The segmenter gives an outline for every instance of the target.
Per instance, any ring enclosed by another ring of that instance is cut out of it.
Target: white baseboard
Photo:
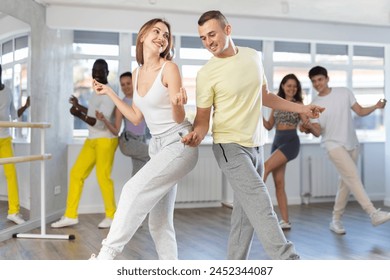
[[[390,207],[390,198],[386,198],[384,201],[384,205]]]

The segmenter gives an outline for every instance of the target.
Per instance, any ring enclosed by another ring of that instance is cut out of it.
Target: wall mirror
[[[30,26],[26,23],[4,13],[0,12],[0,63],[2,66],[2,83],[11,90],[14,104],[16,111],[26,103],[27,99],[30,94],[28,76],[29,78],[30,44]],[[18,184],[18,193],[20,209],[20,213],[26,221],[29,219],[30,200],[30,177],[29,162],[25,163],[19,163],[15,164]],[[0,231],[16,225],[16,223],[7,219],[9,207],[9,202],[8,181],[5,175],[4,166],[0,164]],[[13,128],[9,130],[12,137],[12,147],[15,156],[29,154],[30,132],[30,128]],[[16,120],[26,122],[30,121],[30,107]],[[9,121],[10,119],[4,119],[2,115],[0,121]],[[1,135],[0,142],[4,139]],[[3,89],[0,94],[5,92]]]

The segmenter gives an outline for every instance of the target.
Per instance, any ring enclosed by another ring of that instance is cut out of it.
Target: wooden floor
[[[332,203],[326,203],[306,205],[290,206],[290,216],[293,227],[291,231],[285,232],[286,238],[294,243],[298,252],[303,260],[390,260],[390,222],[377,227],[372,226],[367,216],[356,203],[350,202],[343,220],[348,234],[342,236],[332,233],[328,228],[331,215]],[[92,253],[97,253],[100,248],[101,241],[108,233],[108,229],[98,229],[97,225],[103,217],[102,214],[84,214],[79,217],[80,223],[74,227],[62,229],[55,229],[47,228],[47,234],[72,234],[76,235],[76,240],[51,240],[14,238],[0,243],[0,260],[79,260],[88,259]],[[189,260],[222,260],[226,258],[226,251],[230,220],[231,209],[224,207],[217,208],[175,209],[175,225],[180,259]],[[145,260],[157,258],[151,238],[149,234],[146,221],[143,226],[138,230],[132,240],[128,243],[123,252],[117,259],[134,259]],[[255,236],[249,259],[269,259]],[[375,203],[376,206],[388,210],[379,203]],[[34,233],[39,233],[41,229],[37,229]]]

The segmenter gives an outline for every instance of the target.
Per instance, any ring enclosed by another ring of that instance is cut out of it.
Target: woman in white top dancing
[[[198,149],[187,146],[181,142],[181,135],[187,135],[192,129],[192,124],[186,120],[184,105],[187,101],[187,95],[182,86],[180,73],[176,64],[171,61],[173,45],[170,24],[164,20],[156,18],[146,22],[139,31],[136,44],[136,58],[139,66],[134,72],[134,97],[132,106],[129,106],[121,100],[109,86],[94,81],[94,90],[99,94],[106,94],[111,98],[124,116],[136,125],[144,118],[150,130],[152,137],[149,146],[150,161],[124,185],[112,225],[107,237],[103,240],[100,252],[97,256],[92,255],[91,259],[113,259],[123,250],[149,212],[149,229],[157,250],[158,258],[168,260],[178,259],[177,245],[173,223],[173,216],[177,185],[177,181],[183,177],[195,167],[198,157]]]

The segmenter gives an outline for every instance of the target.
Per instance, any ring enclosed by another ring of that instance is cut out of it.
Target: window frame
[[[288,40],[269,39],[265,40],[257,38],[232,38],[237,46],[246,46],[253,47],[257,44],[259,48],[254,47],[263,55],[264,68],[267,78],[270,91],[274,92],[278,89],[274,82],[275,77],[273,73],[279,69],[304,69],[308,70],[315,65],[318,65],[318,55],[325,55],[331,58],[321,63],[330,72],[339,73],[345,73],[345,77],[334,85],[349,87],[354,92],[353,83],[353,70],[358,69],[385,70],[385,62],[384,57],[385,49],[385,45],[376,45],[339,42],[331,42]],[[188,53],[184,56],[181,55],[182,46],[186,49],[192,49],[201,51],[205,50],[199,37],[194,36],[175,34],[175,55],[174,60],[183,75],[183,69],[187,67],[198,66],[204,65],[210,58],[199,58],[194,51],[194,57],[189,57]],[[135,58],[135,48],[137,33],[125,33],[130,39],[130,44],[126,47],[119,44],[119,50],[126,50],[126,54],[120,53],[118,58],[120,61],[127,56],[126,60],[132,72],[137,65]],[[183,76],[183,86],[188,86],[191,98],[186,106],[187,110],[196,111],[195,95],[194,78],[192,73],[190,78]],[[296,53],[307,55],[303,62],[301,59],[281,60],[275,61],[274,57],[275,49],[284,52],[289,55]],[[315,93],[307,76],[301,75],[300,79],[303,87],[308,91],[306,100],[303,101],[306,104],[312,100]],[[383,57],[383,64],[380,59],[375,58],[373,64],[371,59],[360,59],[358,65],[356,62],[354,51],[369,58],[370,50],[374,51],[375,57]],[[372,135],[377,135],[376,131],[361,131],[357,128],[357,134],[365,136],[363,140]],[[319,140],[311,135],[299,135],[306,141],[317,141]],[[263,113],[266,117],[271,110],[265,107]],[[272,141],[272,132],[268,137],[268,141]],[[288,46],[292,46],[292,52],[289,53]],[[385,93],[385,86],[379,88]],[[117,57],[105,57],[108,59],[114,59]],[[330,75],[331,79],[330,85],[332,86],[332,78]],[[338,81],[333,77],[334,82]],[[337,56],[341,56],[341,61]]]
[[[30,83],[29,79],[30,65],[30,44],[31,46],[30,32],[22,32],[0,39],[0,63],[2,66],[2,82],[8,86],[11,90],[13,95],[13,101],[16,111],[25,104],[27,97],[30,96]],[[31,143],[31,128],[10,128],[11,135],[14,143]],[[29,122],[31,118],[30,110],[26,110],[18,120]],[[4,72],[11,71],[11,77],[7,79],[4,78]],[[5,54],[10,54],[9,60],[3,61]],[[7,45],[8,49],[6,53],[4,53],[4,46]],[[15,91],[19,84],[19,92]],[[19,51],[24,50],[23,53]]]

